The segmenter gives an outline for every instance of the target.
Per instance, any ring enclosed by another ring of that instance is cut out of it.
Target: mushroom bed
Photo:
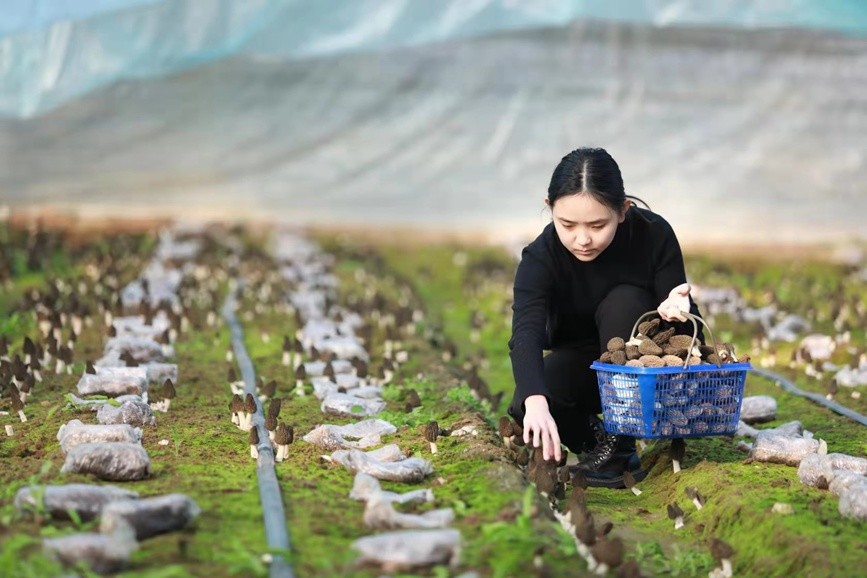
[[[503,249],[442,242],[408,247],[382,236],[346,238],[323,230],[307,234],[332,261],[328,269],[335,279],[333,303],[366,316],[365,340],[370,375],[388,383],[356,389],[355,401],[345,402],[347,382],[297,374],[284,351],[301,327],[285,300],[287,288],[271,255],[271,230],[216,227],[199,232],[203,249],[179,290],[187,318],[173,343],[173,358],[156,362],[177,364],[170,406],[163,399],[163,364],[148,390],[155,421],[122,430],[124,443],[139,441],[151,463],[145,480],[102,481],[86,473],[60,473],[65,460],[57,430],[74,420],[95,425],[97,413],[73,403],[81,377],[94,374],[86,366],[111,352],[125,327],[110,337],[93,290],[110,268],[117,288],[135,281],[161,246],[158,226],[118,233],[44,230],[35,235],[25,227],[0,224],[4,262],[0,264],[0,336],[8,340],[8,357],[23,353],[24,338],[42,335],[29,296],[59,286],[62,294],[74,293],[93,317],[79,328],[67,372],[46,367],[24,403],[25,423],[5,392],[0,399],[0,419],[14,434],[0,433],[0,576],[61,576],[65,570],[43,552],[43,541],[100,529],[99,517],[63,519],[42,508],[23,516],[15,506],[16,493],[32,485],[87,484],[118,487],[145,499],[184,493],[196,503],[192,527],[140,540],[122,576],[267,576],[267,550],[249,434],[233,424],[230,337],[219,310],[235,278],[243,281],[237,313],[262,392],[282,402],[279,417],[295,434],[276,465],[292,545],[287,559],[298,576],[457,576],[592,575],[571,534],[557,518],[570,509],[570,484],[559,497],[539,495],[540,479],[519,464],[521,451],[497,432],[513,384],[507,348],[515,257]],[[598,530],[612,523],[606,544],[622,544],[623,555],[648,576],[701,576],[720,571],[720,541],[729,546],[734,576],[856,576],[867,560],[867,525],[841,514],[836,494],[801,482],[797,466],[754,461],[737,446],[754,443],[753,436],[687,439],[678,474],[671,469],[670,440],[650,440],[641,457],[648,476],[634,485],[638,491],[586,488],[585,498]],[[843,367],[865,349],[864,262],[735,260],[696,255],[687,258],[689,280],[705,291],[695,295],[719,339],[752,356],[752,364],[781,372],[805,390],[821,393],[858,412],[867,413],[867,400],[857,395],[866,387],[845,385],[824,362]],[[796,420],[832,453],[867,458],[865,428],[750,373],[745,384],[746,396],[767,395],[776,401],[776,413],[754,427],[768,430]],[[395,520],[442,520],[450,537],[460,535],[460,554],[426,566],[377,567],[364,550],[372,537],[387,534],[364,525],[374,516]],[[362,481],[339,462],[365,459],[362,453],[394,443],[404,457],[429,463],[434,473],[421,470],[421,480],[365,482],[379,496],[392,496],[372,509],[353,497]],[[375,446],[373,436],[338,427],[320,428],[314,437],[334,446],[325,449],[301,438],[323,425],[348,426],[371,418],[393,425]],[[832,346],[826,359],[813,349],[805,362],[802,339],[809,334],[838,335],[848,330],[848,341]],[[390,315],[402,321],[399,336],[381,319]],[[768,339],[789,329],[796,333],[794,340]],[[676,529],[668,514],[681,511],[683,526]],[[598,555],[616,564],[618,556],[597,547]],[[125,350],[125,357],[144,355],[142,347]],[[814,452],[816,468],[833,470]],[[424,499],[399,501],[399,495],[424,495]],[[348,442],[360,444],[357,450],[338,449]]]

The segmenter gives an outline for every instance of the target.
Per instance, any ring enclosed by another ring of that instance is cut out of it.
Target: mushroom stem
[[[251,456],[253,459],[258,459],[258,451],[256,447],[256,446],[251,444],[250,446],[250,450]]]
[[[609,569],[608,565],[604,563],[601,563],[595,568],[594,573],[601,576],[602,576],[606,575]]]
[[[288,367],[290,363],[290,352],[288,351],[284,351],[282,355],[282,365]]]
[[[676,530],[682,528],[684,525],[684,520],[683,516],[677,516],[675,519],[675,523],[674,527]]]
[[[697,509],[700,510],[704,507],[703,506],[697,497],[695,497],[691,499]]]
[[[726,578],[730,578],[733,576],[733,572],[731,560],[727,558],[721,559],[723,575]]]
[[[240,421],[239,416],[237,412],[232,412],[232,416],[231,420],[234,425],[240,425]]]
[[[305,396],[306,392],[305,392],[303,384],[303,380],[298,379],[300,380],[296,380],[296,386],[295,390],[297,395],[300,396]]]
[[[19,410],[18,413],[19,418],[22,423],[23,423],[27,422],[27,418],[23,411],[24,410]]]
[[[430,442],[430,449],[432,454],[436,454],[438,452],[438,448],[436,442]]]
[[[634,495],[639,496],[642,494],[642,491],[638,488],[634,486],[631,488],[630,488]]]
[[[9,424],[5,425],[5,429],[6,435],[11,438],[14,434],[13,426]]]
[[[675,459],[673,460],[672,461],[673,471],[674,473],[678,473],[682,470],[681,469],[680,461]]]

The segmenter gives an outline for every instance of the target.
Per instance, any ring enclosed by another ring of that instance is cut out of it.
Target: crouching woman
[[[620,170],[614,159],[604,149],[580,148],[566,155],[553,172],[545,203],[553,218],[534,241],[525,247],[515,276],[512,333],[509,346],[516,389],[508,413],[523,426],[525,442],[541,448],[545,459],[561,460],[561,443],[576,454],[586,453],[576,467],[583,470],[590,486],[623,487],[623,473],[629,470],[638,481],[644,476],[632,437],[606,434],[598,416],[601,410],[596,374],[590,367],[613,337],[627,338],[638,316],[656,308],[665,321],[685,321],[681,311],[699,312],[689,296],[682,254],[673,229],[660,215],[634,205],[625,192]]]

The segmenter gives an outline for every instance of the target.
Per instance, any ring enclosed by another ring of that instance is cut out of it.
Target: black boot
[[[604,433],[600,437],[599,442],[575,467],[583,472],[589,486],[615,488],[625,488],[623,474],[627,471],[631,472],[636,481],[642,480],[647,474],[641,468],[640,460],[635,449],[635,438]]]
[[[588,414],[587,419],[590,436],[584,443],[582,449],[584,453],[592,451],[604,438],[606,434],[603,422],[596,414]]]

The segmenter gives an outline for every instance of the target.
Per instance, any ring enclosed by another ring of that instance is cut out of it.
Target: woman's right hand
[[[554,461],[561,461],[561,444],[556,423],[550,413],[547,400],[544,395],[531,395],[524,400],[525,413],[523,423],[523,437],[525,444],[530,444],[532,435],[532,446],[537,448],[541,445],[544,459],[549,460],[553,455]]]

